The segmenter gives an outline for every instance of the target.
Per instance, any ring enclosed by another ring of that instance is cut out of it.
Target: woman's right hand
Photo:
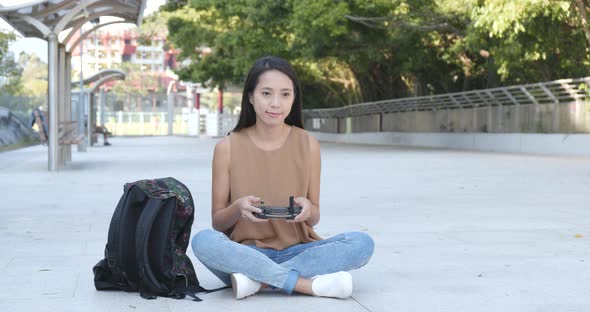
[[[268,219],[260,219],[253,215],[253,213],[259,213],[263,211],[255,206],[260,203],[261,198],[251,195],[249,196],[242,197],[236,200],[234,204],[236,208],[239,212],[241,218],[247,219],[254,222],[268,222]]]

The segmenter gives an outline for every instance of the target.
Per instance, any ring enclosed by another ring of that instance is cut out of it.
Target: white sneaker
[[[334,273],[321,275],[316,276],[312,278],[312,290],[314,295],[317,296],[337,298],[347,298],[351,296],[353,288],[352,277],[350,273],[343,271]]]
[[[241,299],[254,294],[261,289],[261,283],[253,280],[242,274],[238,273],[232,273],[231,276],[232,288],[236,299]]]

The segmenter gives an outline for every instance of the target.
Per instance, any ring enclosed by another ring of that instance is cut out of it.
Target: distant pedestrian
[[[47,142],[48,138],[48,127],[47,123],[46,114],[42,109],[42,107],[39,107],[32,110],[31,115],[31,119],[30,123],[32,128],[35,124],[37,125],[40,138],[41,142],[43,143]]]
[[[96,134],[102,134],[103,136],[103,143],[105,146],[109,146],[111,145],[108,141],[108,137],[111,136],[112,136],[112,134],[107,128],[103,126],[95,125],[95,130],[94,130]]]
[[[155,135],[159,134],[159,124],[160,120],[158,115],[157,114],[153,116],[154,129],[154,133]]]

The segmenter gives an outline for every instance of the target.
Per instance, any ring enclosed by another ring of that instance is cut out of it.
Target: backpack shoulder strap
[[[121,267],[118,251],[119,245],[118,239],[119,231],[119,226],[123,212],[126,207],[129,195],[132,189],[126,189],[123,195],[120,199],[113,214],[110,224],[109,229],[107,242],[105,250],[105,257],[110,268],[116,271]]]
[[[161,210],[167,200],[172,200],[172,198],[163,199],[157,198],[150,198],[147,203],[140,217],[138,222],[135,236],[136,240],[135,246],[139,272],[139,287],[140,295],[146,299],[155,299],[156,295],[154,291],[165,289],[157,279],[151,267],[148,254],[149,235],[157,217]],[[193,301],[202,301],[195,293],[203,292],[208,293],[230,288],[229,286],[209,290],[204,288],[199,285],[187,285],[183,287],[178,285],[177,288],[172,292],[178,295],[178,299],[187,296],[193,298]]]
[[[148,255],[148,251],[149,235],[153,224],[163,204],[163,200],[156,198],[151,198],[148,201],[138,221],[136,232],[136,243],[135,245],[139,271],[139,285],[140,295],[146,299],[155,299],[156,297],[150,289],[163,289],[151,268]]]

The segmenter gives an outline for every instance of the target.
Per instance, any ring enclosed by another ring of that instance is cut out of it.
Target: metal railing
[[[512,86],[437,95],[404,98],[356,104],[338,108],[322,109],[312,109],[304,110],[304,116],[308,118],[340,118],[366,115],[418,111],[433,111],[445,109],[457,109],[487,106],[539,104],[549,104],[570,103],[590,98],[590,77],[575,79],[565,79],[547,82]]]
[[[104,121],[99,118],[99,124],[103,124],[112,133],[117,136],[169,135],[168,129],[172,129],[172,134],[177,135],[200,136],[198,135],[217,136],[223,136],[233,129],[237,121],[237,115],[229,114],[205,113],[200,114],[194,111],[176,112],[173,117],[171,128],[169,124],[168,112],[127,112],[120,111],[116,112],[107,112],[98,115],[105,117]]]

